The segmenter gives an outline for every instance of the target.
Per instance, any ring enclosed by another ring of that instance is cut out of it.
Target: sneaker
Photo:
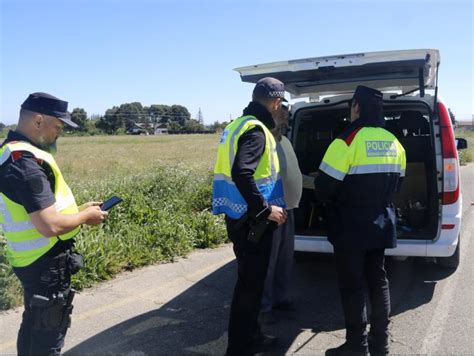
[[[285,300],[273,306],[274,311],[275,310],[286,311],[295,311],[296,309],[293,301],[289,300]]]
[[[367,349],[361,348],[357,348],[359,349],[351,348],[346,342],[338,347],[329,349],[326,351],[325,356],[369,356],[369,353]]]

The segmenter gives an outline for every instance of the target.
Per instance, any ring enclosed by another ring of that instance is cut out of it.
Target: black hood
[[[383,116],[374,116],[370,117],[361,117],[354,122],[352,124],[356,127],[385,127],[385,120]]]
[[[244,115],[250,115],[254,116],[260,121],[270,130],[274,128],[275,124],[272,116],[270,112],[261,104],[259,102],[251,101],[248,106],[244,109],[243,114]]]

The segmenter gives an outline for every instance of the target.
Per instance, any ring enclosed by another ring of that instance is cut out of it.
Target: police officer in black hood
[[[318,201],[327,203],[329,207],[329,227],[328,238],[334,249],[340,294],[345,318],[346,342],[337,348],[327,350],[326,355],[366,355],[389,354],[388,331],[390,308],[390,298],[388,282],[384,265],[384,249],[396,247],[396,223],[394,207],[392,202],[393,194],[399,189],[406,167],[405,151],[394,135],[384,129],[385,123],[383,112],[383,96],[381,92],[364,86],[358,86],[350,103],[350,112],[351,124],[342,134],[331,143],[319,167],[320,173],[315,180],[315,194]],[[370,325],[370,334],[366,331],[367,321],[366,293],[369,298],[371,306]]]

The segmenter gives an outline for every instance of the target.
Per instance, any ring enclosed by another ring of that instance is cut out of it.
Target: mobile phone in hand
[[[117,196],[113,196],[110,198],[101,205],[100,204],[100,209],[103,211],[107,211],[116,205],[123,201],[123,199]]]

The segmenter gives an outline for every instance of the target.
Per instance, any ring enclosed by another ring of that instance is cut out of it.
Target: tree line
[[[204,125],[202,113],[200,108],[196,119],[191,118],[191,114],[186,107],[179,105],[167,105],[155,104],[148,106],[144,106],[139,102],[133,102],[131,103],[126,103],[107,109],[103,115],[93,115],[89,116],[83,108],[74,108],[71,113],[71,119],[80,127],[77,129],[71,129],[66,126],[65,130],[70,133],[76,133],[82,135],[98,135],[102,134],[113,135],[131,133],[153,134],[156,128],[167,129],[169,133],[195,133],[214,132],[222,130],[228,123],[227,122],[221,123],[217,121],[210,125]],[[14,128],[15,125],[6,126],[0,122],[0,128],[3,132],[5,128]]]

